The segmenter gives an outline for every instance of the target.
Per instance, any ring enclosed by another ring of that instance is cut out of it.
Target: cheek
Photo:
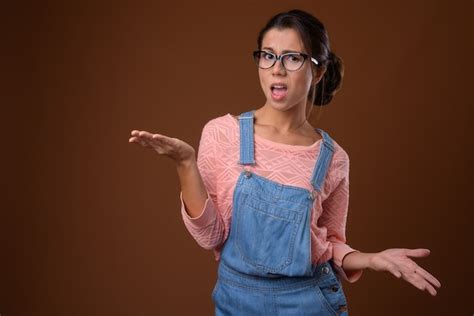
[[[267,79],[264,74],[263,76],[261,72],[260,69],[258,74],[259,76],[259,80],[262,90],[264,90],[266,93],[266,88],[268,85]]]
[[[311,72],[305,72],[296,78],[295,79],[295,85],[300,93],[307,93],[311,87],[312,76]]]

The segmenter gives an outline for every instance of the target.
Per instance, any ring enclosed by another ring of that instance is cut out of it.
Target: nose
[[[283,65],[282,60],[280,57],[275,63],[273,67],[272,72],[274,74],[284,74],[284,73],[286,70]]]

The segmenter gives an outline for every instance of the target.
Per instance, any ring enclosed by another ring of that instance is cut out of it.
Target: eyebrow
[[[283,49],[282,54],[289,53],[300,53],[299,51],[291,50],[284,50]],[[266,50],[264,49],[274,52],[274,50],[270,47],[264,47],[261,49]]]

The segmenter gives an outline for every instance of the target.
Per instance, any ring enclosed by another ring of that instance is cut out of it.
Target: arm
[[[216,208],[215,171],[215,154],[216,152],[212,135],[212,125],[208,123],[203,127],[197,161],[195,157],[195,151],[192,146],[177,138],[171,137],[156,133],[155,134],[145,131],[133,130],[129,142],[139,144],[146,148],[155,150],[158,154],[168,156],[175,162],[181,186],[180,198],[182,215],[185,225],[198,244],[207,249],[212,249],[221,244],[224,238],[224,227],[222,218]]]
[[[206,249],[214,249],[224,242],[224,224],[221,216],[217,208],[216,179],[216,143],[213,136],[213,125],[209,123],[204,126],[201,136],[198,152],[197,160],[193,158],[177,165],[177,170],[181,186],[180,196],[182,217],[185,225],[189,232],[200,246]]]
[[[343,178],[331,194],[323,203],[323,212],[320,218],[322,225],[326,226],[328,231],[328,240],[333,244],[333,257],[336,269],[346,280],[352,283],[359,279],[364,269],[369,268],[375,271],[386,271],[398,278],[402,278],[416,287],[421,290],[425,290],[434,296],[437,294],[435,287],[440,287],[441,283],[432,275],[427,271],[415,263],[410,257],[425,257],[429,255],[430,250],[425,248],[412,249],[400,248],[393,248],[374,253],[365,253],[353,249],[346,244],[345,231],[347,215],[349,192],[349,158],[342,160],[347,162],[337,166],[337,170],[342,171]]]
[[[341,276],[347,281],[351,283],[355,282],[361,277],[364,268],[359,265],[350,264],[343,266],[343,260],[349,258],[349,254],[359,253],[361,252],[352,248],[346,243],[346,238],[345,234],[348,210],[349,196],[349,160],[347,156],[345,158],[337,161],[336,172],[339,176],[334,189],[322,203],[323,211],[318,221],[318,224],[327,228],[327,240],[332,244],[333,254],[333,259],[335,267]]]
[[[345,237],[344,231],[346,223],[348,198],[348,177],[338,185],[325,202],[328,209],[324,210],[323,215],[327,210],[329,215],[326,218],[333,215],[336,219],[332,221],[341,225],[328,228],[328,238],[333,244],[333,255],[336,268],[346,280],[352,283],[359,279],[364,269],[368,268],[375,271],[386,271],[398,278],[402,278],[416,287],[421,290],[425,290],[434,296],[437,294],[435,287],[440,287],[441,283],[432,275],[427,271],[415,263],[410,257],[426,257],[430,253],[429,249],[421,248],[416,249],[396,248],[387,249],[379,252],[371,253],[365,253],[351,248],[345,244]],[[334,210],[343,210],[338,212]]]
[[[393,248],[374,253],[370,253],[354,252],[347,255],[343,262],[344,268],[351,269],[360,269],[369,268],[375,271],[386,271],[398,278],[402,278],[422,291],[426,291],[433,296],[438,295],[435,287],[440,288],[441,284],[436,278],[427,271],[415,263],[410,257],[425,257],[430,254],[430,250],[425,248],[410,249],[402,248]]]
[[[208,201],[208,193],[199,171],[196,159],[193,156],[190,160],[177,163],[177,171],[181,187],[180,197],[181,201],[185,207],[184,209],[190,218],[195,218],[200,217],[205,209],[204,207]]]

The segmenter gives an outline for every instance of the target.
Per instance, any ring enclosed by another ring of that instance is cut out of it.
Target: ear
[[[324,74],[326,71],[326,67],[322,66],[323,67],[318,67],[314,66],[313,65],[312,70],[313,77],[311,85],[314,85],[318,83],[324,75]]]

